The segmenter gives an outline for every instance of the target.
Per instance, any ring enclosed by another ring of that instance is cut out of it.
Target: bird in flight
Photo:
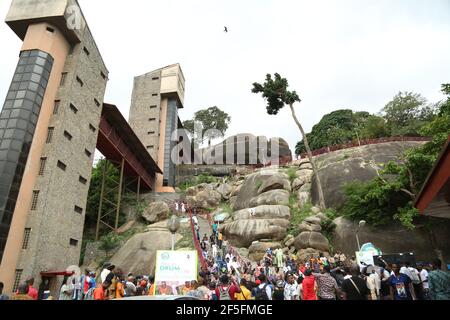
[[[226,26],[224,28],[224,32],[226,32],[227,34],[228,30]]]

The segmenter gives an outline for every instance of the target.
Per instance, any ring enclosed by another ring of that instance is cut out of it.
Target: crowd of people
[[[300,260],[293,254],[289,254],[280,249],[267,249],[261,260],[255,263],[241,257],[223,236],[216,221],[211,223],[211,228],[200,230],[199,217],[193,213],[191,219],[196,235],[196,241],[200,248],[203,263],[197,278],[176,287],[171,286],[164,282],[156,284],[152,275],[140,275],[126,274],[119,268],[109,263],[104,264],[102,270],[98,275],[94,271],[86,270],[80,277],[66,276],[59,291],[58,300],[101,300],[120,299],[125,297],[145,295],[188,295],[203,300],[450,300],[450,273],[441,269],[442,263],[438,258],[430,264],[420,264],[415,267],[409,264],[390,264],[380,258],[377,265],[358,264],[353,257],[347,258],[345,254],[338,252],[331,256],[322,255]],[[38,297],[38,292],[33,286],[35,280],[31,278],[19,284],[17,292],[11,297],[2,294],[4,284],[0,283],[0,300],[12,299],[17,300],[56,299],[48,293]],[[178,203],[178,209],[182,211],[187,209],[186,204]],[[204,232],[200,238],[200,231]]]

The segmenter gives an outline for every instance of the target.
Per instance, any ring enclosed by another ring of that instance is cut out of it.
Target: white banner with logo
[[[197,280],[198,264],[198,257],[196,251],[165,251],[159,250],[156,255],[155,278],[155,295],[170,295],[183,294],[180,291],[180,287],[186,283],[184,282]]]

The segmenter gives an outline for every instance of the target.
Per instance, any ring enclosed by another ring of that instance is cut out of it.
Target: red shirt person
[[[316,292],[315,287],[315,279],[310,269],[309,269],[305,271],[305,277],[302,282],[302,300],[317,300]]]
[[[241,289],[233,280],[231,286],[229,283],[229,279],[227,275],[223,275],[220,279],[220,285],[216,287],[215,292],[218,300],[236,300],[235,295],[235,293],[241,293]]]
[[[31,277],[27,279],[26,282],[27,283],[29,287],[28,292],[27,294],[34,300],[38,300],[38,291],[33,287],[34,283],[34,279],[35,278]]]

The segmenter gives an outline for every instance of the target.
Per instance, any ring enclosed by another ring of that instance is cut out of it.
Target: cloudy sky
[[[297,113],[307,132],[325,114],[340,108],[377,112],[400,90],[414,91],[422,94],[432,102],[443,98],[440,92],[441,83],[450,82],[450,0],[331,1],[267,0],[134,0],[122,1],[100,0],[78,0],[110,72],[110,76],[105,101],[116,104],[128,119],[133,77],[176,62],[181,64],[186,80],[185,109],[179,113],[182,120],[190,118],[196,110],[216,105],[231,115],[232,122],[227,135],[246,132],[272,137],[277,136],[285,138],[292,148],[299,139],[299,133],[287,108],[276,116],[266,115],[264,99],[250,92],[253,82],[264,80],[265,74],[277,72],[288,79],[291,87],[300,94],[302,101],[297,107]],[[0,24],[1,49],[0,54],[0,100],[3,102],[16,65],[21,42],[6,24]],[[0,17],[5,18],[11,0],[0,0]],[[224,26],[228,27],[229,33],[223,32]]]

